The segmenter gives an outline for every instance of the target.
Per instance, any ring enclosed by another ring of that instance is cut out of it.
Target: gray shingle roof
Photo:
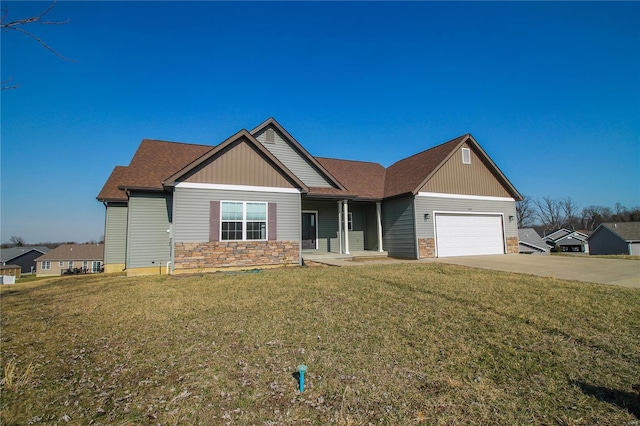
[[[10,248],[0,249],[0,262],[8,262],[16,258],[29,252],[34,250],[39,252],[45,254],[51,250],[47,247],[43,246],[28,246],[24,247],[14,247]]]
[[[618,223],[606,223],[600,224],[619,236],[624,240],[628,242],[631,241],[640,241],[640,222],[622,222]]]
[[[548,246],[535,230],[532,228],[522,228],[518,230],[519,242],[532,246],[540,248],[541,250],[548,251]]]

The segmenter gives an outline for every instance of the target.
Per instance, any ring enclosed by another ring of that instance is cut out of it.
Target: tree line
[[[570,197],[555,199],[548,197],[533,199],[523,195],[523,200],[516,203],[516,208],[519,228],[532,227],[538,230],[553,230],[562,228],[592,232],[600,223],[615,222],[633,222],[640,221],[640,207],[634,207],[628,208],[617,202],[613,208],[593,205],[582,208]]]
[[[74,241],[58,242],[50,242],[28,243],[20,236],[11,236],[8,242],[0,244],[0,248],[25,247],[43,246],[52,249],[64,244],[78,244]],[[103,235],[99,241],[91,240],[81,244],[100,244],[104,243],[104,237]]]

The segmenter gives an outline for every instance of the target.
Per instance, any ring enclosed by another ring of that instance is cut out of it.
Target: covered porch
[[[367,257],[387,255],[383,248],[381,210],[381,204],[378,200],[366,201],[341,198],[317,197],[304,197],[301,204],[302,216],[302,255],[305,260],[309,260],[313,257],[351,258],[355,256]]]

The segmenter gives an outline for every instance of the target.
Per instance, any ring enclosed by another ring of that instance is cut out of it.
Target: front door
[[[317,249],[316,241],[317,233],[317,213],[313,212],[302,212],[302,249]]]

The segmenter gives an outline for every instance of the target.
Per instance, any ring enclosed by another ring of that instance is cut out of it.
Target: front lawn
[[[330,268],[288,268],[257,273],[218,274],[188,277],[73,276],[1,288],[1,424],[256,424],[260,425],[339,424],[435,425],[442,424],[581,424],[636,425],[640,417],[640,399],[630,386],[640,382],[640,290],[558,280],[433,263]],[[308,365],[305,393],[299,394],[294,376],[297,364]]]

